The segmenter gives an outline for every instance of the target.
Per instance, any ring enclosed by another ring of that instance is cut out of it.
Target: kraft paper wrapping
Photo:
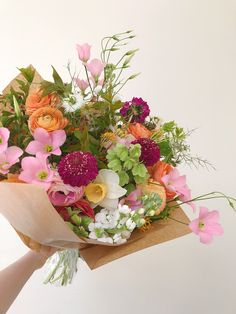
[[[135,252],[163,242],[171,240],[185,235],[191,232],[187,226],[176,222],[172,220],[154,222],[149,230],[144,233],[138,230],[135,230],[126,244],[120,245],[112,245],[88,239],[80,238],[70,230],[50,202],[46,193],[40,186],[28,184],[0,182],[0,212],[9,222],[14,228],[24,243],[30,248],[38,251],[42,245],[51,246],[59,248],[79,248],[81,255],[91,269],[94,269],[112,261]],[[189,223],[189,220],[181,208],[177,208],[173,213],[172,218]],[[18,84],[15,79],[23,79],[21,73],[4,89],[3,94],[7,93],[11,86],[16,90],[18,89]],[[36,71],[31,90],[37,89],[42,78]]]

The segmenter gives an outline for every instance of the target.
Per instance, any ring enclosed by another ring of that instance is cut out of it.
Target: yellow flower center
[[[85,189],[85,194],[88,200],[89,201],[93,203],[97,204],[102,201],[105,197],[107,193],[107,187],[105,184],[101,183],[91,183],[87,185]]]
[[[203,230],[205,226],[205,225],[204,221],[200,220],[198,225],[199,229]]]
[[[3,140],[1,136],[0,137],[0,144],[4,143],[3,142]]]
[[[44,147],[45,152],[52,152],[53,150],[53,146],[48,144],[47,143]]]
[[[42,181],[46,179],[48,175],[48,173],[44,170],[40,171],[37,175],[38,179]]]

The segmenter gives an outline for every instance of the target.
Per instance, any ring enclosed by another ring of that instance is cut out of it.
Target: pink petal
[[[25,151],[30,154],[36,155],[38,152],[45,153],[44,146],[44,144],[38,141],[31,141],[26,148]]]
[[[212,233],[211,234],[220,236],[223,235],[224,231],[220,224],[215,224],[213,225],[206,225],[205,229],[204,231],[208,233]]]
[[[54,155],[60,156],[61,154],[62,153],[60,148],[58,148],[52,152]]]
[[[199,234],[200,230],[199,229],[199,219],[194,219],[196,220],[191,221],[189,225],[189,227],[195,234]]]
[[[209,211],[206,217],[204,219],[206,223],[218,222],[219,220],[219,212],[216,210],[214,210],[210,212]]]
[[[208,212],[208,209],[205,207],[201,207],[199,208],[200,212],[199,215],[199,219],[203,219],[207,216]]]
[[[52,140],[52,144],[53,148],[58,148],[64,144],[66,140],[66,132],[63,130],[56,130],[51,133]]]
[[[213,238],[212,234],[207,233],[203,232],[200,232],[199,234],[200,238],[200,242],[206,244],[210,244],[212,242]]]
[[[35,140],[43,144],[47,144],[51,145],[51,139],[50,135],[45,129],[41,128],[38,128],[35,130],[33,135]]]
[[[22,149],[18,148],[20,147],[14,146],[10,146],[12,147],[7,148],[6,153],[6,162],[10,163],[12,165],[16,163],[17,161],[18,163],[19,158],[23,153]]]

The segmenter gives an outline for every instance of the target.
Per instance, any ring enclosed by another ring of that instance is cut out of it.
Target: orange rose
[[[41,91],[37,91],[33,93],[32,93],[27,97],[25,105],[27,115],[30,115],[35,111],[40,108],[47,106],[55,107],[59,104],[60,100],[58,96],[54,93],[50,94],[46,96],[42,96],[42,92]]]
[[[153,180],[162,184],[163,184],[162,180],[160,179],[164,176],[170,173],[173,169],[173,167],[169,164],[162,161],[158,161],[153,167],[149,167],[148,170],[150,175]],[[175,198],[176,193],[171,191],[166,190],[166,193],[167,199],[173,199],[174,196]]]
[[[132,123],[134,124],[130,124],[128,129],[129,133],[133,135],[136,139],[145,138],[150,138],[152,134],[152,132],[146,128],[146,127],[139,123]]]
[[[139,186],[143,193],[147,194],[154,193],[158,194],[162,201],[162,203],[160,207],[156,209],[155,215],[159,215],[164,209],[166,205],[166,192],[164,187],[157,182],[150,180],[148,180],[150,181],[146,184],[139,185]]]
[[[56,130],[63,129],[67,126],[68,122],[68,121],[63,115],[61,111],[55,108],[49,107],[42,107],[33,112],[33,114],[29,117],[29,121],[28,122],[30,131],[33,133],[35,129],[40,127],[45,129],[46,131],[50,132]]]

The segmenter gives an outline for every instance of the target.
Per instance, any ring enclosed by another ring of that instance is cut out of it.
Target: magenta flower
[[[30,142],[26,148],[26,152],[33,155],[41,154],[42,155],[48,156],[52,154],[57,155],[61,155],[61,153],[60,146],[63,145],[66,139],[66,134],[64,130],[58,130],[48,133],[45,129],[41,128],[37,128],[34,132],[33,136],[35,140]]]
[[[156,162],[160,160],[160,149],[156,142],[154,140],[147,138],[141,138],[139,139],[134,141],[133,140],[131,144],[140,144],[141,146],[141,152],[140,161],[143,162],[146,167],[151,166],[153,166]]]
[[[58,172],[62,179],[65,184],[69,184],[74,187],[75,186],[80,187],[85,186],[96,178],[98,174],[98,167],[96,158],[90,153],[86,152],[79,151],[77,152],[73,152],[68,154],[61,159],[58,165]]]
[[[76,47],[78,54],[79,59],[83,62],[86,63],[90,58],[90,54],[91,46],[88,44],[86,43],[82,45],[77,44]]]
[[[223,230],[219,223],[218,224],[219,216],[219,212],[215,210],[210,212],[208,210],[206,207],[200,207],[200,209],[199,218],[196,219],[190,222],[189,226],[192,231],[200,237],[200,242],[207,244],[211,243],[214,235],[218,235],[219,236],[223,234]]]
[[[75,203],[82,198],[82,197],[84,193],[84,187],[73,187],[63,182],[59,175],[57,175],[47,193],[51,202],[54,206],[69,206]]]
[[[123,106],[120,110],[121,115],[124,117],[131,118],[130,122],[133,122],[144,123],[147,116],[149,116],[150,112],[150,109],[147,103],[142,98],[132,97],[134,98],[130,101],[125,102]]]
[[[104,69],[105,65],[103,62],[98,59],[94,59],[90,61],[91,62],[87,64],[87,68],[90,73],[94,79],[96,83],[98,82],[98,78],[99,78]]]
[[[22,171],[19,176],[19,179],[27,183],[30,183],[39,185],[43,187],[47,190],[49,189],[53,180],[54,173],[53,172],[50,168],[45,157],[41,156],[36,156],[38,157],[27,157],[23,158],[21,163],[22,169]]]
[[[15,146],[11,146],[4,151],[0,153],[0,173],[4,175],[8,173],[10,168],[19,161],[19,157],[23,154],[23,152],[20,148]]]
[[[87,88],[88,88],[89,84],[87,80],[83,80],[83,79],[76,78],[75,81],[76,85],[80,88],[80,90],[84,92]]]
[[[7,149],[8,145],[8,140],[10,135],[10,131],[6,128],[2,127],[0,127],[0,153],[1,153]]]

